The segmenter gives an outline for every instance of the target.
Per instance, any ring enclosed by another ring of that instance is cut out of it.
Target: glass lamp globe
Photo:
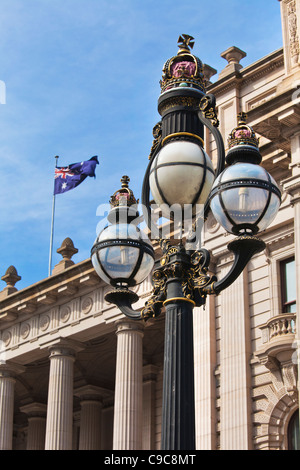
[[[142,282],[150,273],[154,265],[154,251],[151,243],[147,236],[137,226],[135,222],[138,218],[139,214],[137,210],[137,201],[128,186],[130,179],[126,175],[121,178],[122,188],[114,193],[110,200],[111,209],[108,215],[108,219],[111,224],[102,230],[98,236],[91,250],[91,260],[95,270],[101,279],[113,286],[134,286]]]
[[[149,181],[150,188],[154,201],[161,209],[163,216],[169,219],[170,215],[169,208],[175,205],[179,205],[182,211],[185,204],[192,205],[192,211],[194,216],[197,211],[197,205],[201,205],[205,203],[208,197],[214,181],[214,170],[210,159],[201,146],[196,143],[185,140],[175,140],[164,145],[154,159],[150,170]]]
[[[133,286],[141,283],[150,273],[154,264],[154,252],[150,241],[139,228],[132,224],[120,223],[106,227],[98,236],[93,247],[91,259],[94,267],[100,278],[106,282],[114,286],[120,285]]]
[[[275,217],[279,209],[281,201],[281,193],[275,181],[269,173],[262,167],[256,164],[243,162],[241,163],[236,163],[226,168],[216,179],[211,192],[210,199],[210,203],[211,209],[216,219],[223,227],[228,232],[236,235],[246,231],[254,234],[267,228],[271,223]]]

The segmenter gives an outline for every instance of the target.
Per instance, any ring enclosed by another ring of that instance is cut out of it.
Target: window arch
[[[299,410],[297,410],[292,416],[289,422],[288,427],[288,450],[300,450],[300,446],[299,425]]]

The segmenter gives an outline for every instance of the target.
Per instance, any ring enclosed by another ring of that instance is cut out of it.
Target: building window
[[[299,410],[297,410],[293,415],[289,423],[288,428],[288,450],[300,450],[299,428]]]
[[[294,258],[289,258],[289,259],[282,261],[280,266],[281,270],[281,281],[282,313],[296,313],[296,281],[295,262]]]

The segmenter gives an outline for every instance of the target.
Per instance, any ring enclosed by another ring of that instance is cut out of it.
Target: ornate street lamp
[[[234,282],[254,254],[263,250],[266,244],[255,235],[265,229],[275,217],[281,203],[281,193],[275,181],[259,164],[261,160],[257,139],[252,128],[246,124],[246,116],[243,112],[238,116],[239,122],[228,138],[229,150],[225,159],[224,144],[219,130],[214,95],[205,95],[205,84],[202,61],[191,53],[194,38],[183,34],[179,39],[179,53],[164,64],[158,108],[162,120],[153,129],[154,140],[143,184],[142,195],[143,215],[152,237],[158,239],[163,255],[153,268],[153,293],[141,311],[135,311],[131,306],[139,297],[128,288],[142,282],[150,273],[154,264],[154,253],[150,243],[133,222],[137,219],[136,202],[131,194],[125,198],[125,205],[120,202],[120,192],[115,193],[111,201],[113,205],[109,218],[115,222],[100,234],[92,250],[92,261],[99,276],[115,288],[106,295],[106,300],[115,304],[129,318],[146,321],[165,311],[165,338],[161,449],[166,450],[195,450],[194,368],[193,353],[193,308],[204,305],[208,294],[218,294]],[[195,241],[196,228],[210,210],[226,231],[237,236],[227,246],[234,255],[232,267],[224,278],[219,280],[208,274],[210,255],[207,249],[191,247],[190,242]],[[150,193],[163,217],[171,219],[175,217],[171,209],[175,205],[183,215],[186,207],[191,207],[195,233],[185,243],[181,236],[178,243],[163,239],[161,229],[153,223],[153,205],[150,198]],[[210,158],[203,149],[204,126],[209,129],[216,142],[218,159],[214,169]],[[126,213],[127,221],[120,223],[120,214]],[[130,191],[126,183],[122,190]]]
[[[100,233],[95,242],[91,252],[91,259],[94,267],[98,275],[107,283],[113,286],[115,290],[107,295],[106,299],[108,302],[117,303],[126,315],[136,318],[140,318],[140,313],[132,312],[131,308],[127,311],[128,306],[137,301],[138,297],[134,292],[128,289],[141,283],[150,273],[154,265],[154,251],[150,241],[144,233],[136,225],[139,215],[137,208],[138,203],[128,185],[130,180],[127,176],[123,176],[121,189],[115,192],[110,200],[111,210],[108,216],[108,221],[112,223]]]
[[[253,235],[263,230],[272,222],[278,211],[281,199],[281,193],[276,183],[270,174],[262,167],[258,165],[261,161],[261,156],[258,150],[258,140],[250,126],[246,125],[246,115],[242,112],[239,116],[239,126],[232,131],[228,140],[229,148],[226,159],[230,165],[217,177],[210,194],[210,206],[218,222],[224,227],[227,232],[237,235],[243,233],[249,233]]]

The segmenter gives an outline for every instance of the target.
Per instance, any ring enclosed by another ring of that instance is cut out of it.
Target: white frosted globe
[[[215,178],[214,170],[210,159],[201,146],[195,143],[186,141],[175,141],[166,144],[155,157],[150,170],[149,180],[150,188],[154,201],[161,208],[163,217],[169,218],[170,212],[165,208],[178,205],[184,210],[184,205],[192,205],[192,209],[193,215],[201,210],[199,206],[204,204],[208,197]]]

